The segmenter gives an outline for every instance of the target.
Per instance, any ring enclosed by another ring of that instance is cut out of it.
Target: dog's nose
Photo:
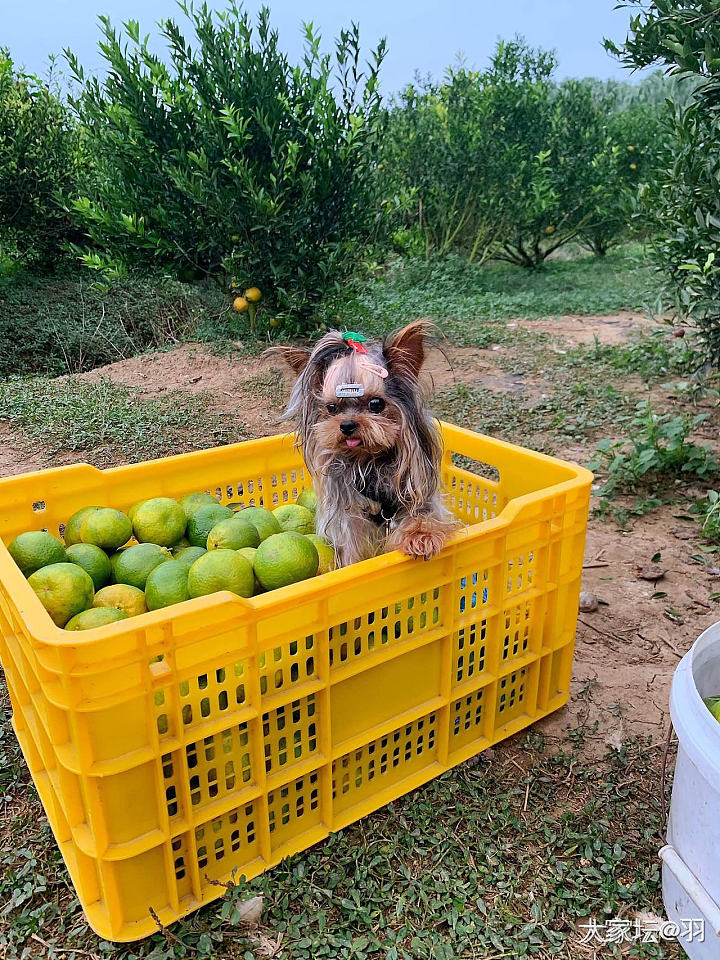
[[[353,434],[357,428],[358,425],[356,421],[352,420],[345,420],[340,423],[340,430],[345,436],[349,436]]]

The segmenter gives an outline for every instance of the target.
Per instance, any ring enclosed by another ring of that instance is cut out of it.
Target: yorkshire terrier
[[[419,382],[429,331],[429,324],[419,320],[391,334],[384,341],[368,340],[358,334],[330,331],[310,350],[292,346],[275,348],[272,352],[282,357],[297,375],[285,417],[294,421],[317,496],[317,532],[333,545],[339,565],[344,566],[397,548],[411,557],[429,559],[436,555],[457,524],[443,502],[440,489],[441,438],[439,428],[427,410]]]

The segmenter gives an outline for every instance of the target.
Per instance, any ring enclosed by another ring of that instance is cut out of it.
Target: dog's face
[[[309,351],[299,347],[278,347],[271,352],[280,355],[298,376],[286,415],[296,420],[306,459],[317,469],[322,464],[342,457],[354,464],[377,456],[394,448],[399,449],[406,474],[424,471],[426,463],[434,462],[434,444],[427,423],[427,414],[418,380],[425,353],[425,340],[429,327],[424,321],[417,321],[394,333],[383,341],[370,341],[358,348],[349,343],[339,331],[330,331]]]
[[[395,446],[402,421],[397,402],[387,390],[387,380],[364,364],[364,355],[353,354],[335,359],[328,367],[316,396],[316,421],[313,428],[320,445],[338,455],[358,459],[375,456]],[[362,396],[343,396],[343,385],[354,384],[362,391]],[[372,367],[384,362],[384,358],[372,357]]]

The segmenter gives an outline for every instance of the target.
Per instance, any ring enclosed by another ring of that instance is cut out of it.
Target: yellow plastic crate
[[[291,436],[280,436],[104,471],[82,464],[0,480],[0,652],[12,703],[14,728],[86,915],[98,935],[117,942],[138,939],[157,930],[150,907],[166,925],[220,895],[234,868],[249,879],[560,707],[568,698],[591,476],[579,467],[444,424],[443,478],[454,513],[467,524],[430,563],[392,553],[248,600],[224,592],[79,634],[56,629],[4,547],[24,529],[62,530],[62,524],[80,505],[99,504],[125,509],[140,499],[209,490],[220,499],[271,506],[293,500],[309,480]]]

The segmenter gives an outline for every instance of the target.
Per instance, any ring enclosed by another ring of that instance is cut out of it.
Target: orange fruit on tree
[[[250,287],[245,292],[245,298],[252,303],[256,303],[260,301],[262,297],[261,291],[256,287]]]
[[[239,296],[234,299],[232,305],[234,310],[239,313],[243,313],[247,311],[249,307],[249,302],[244,296]]]

